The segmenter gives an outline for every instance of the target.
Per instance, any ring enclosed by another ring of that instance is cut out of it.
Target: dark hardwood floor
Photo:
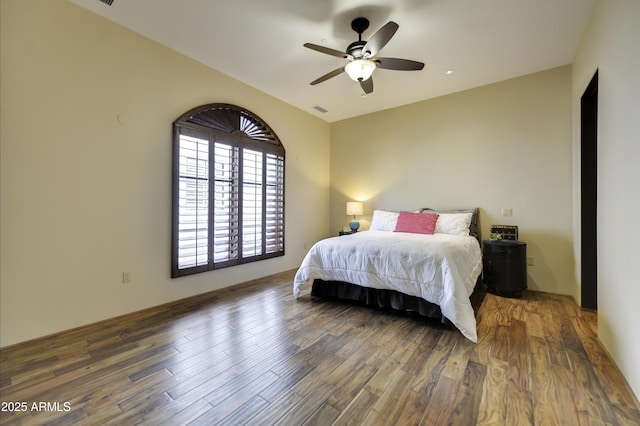
[[[639,403],[596,337],[596,313],[579,309],[570,297],[528,292],[520,299],[509,299],[487,294],[477,315],[479,343],[468,342],[458,331],[416,317],[384,312],[310,297],[308,286],[299,301],[292,298],[292,271],[246,284],[0,350],[1,424],[210,425],[214,424],[287,425],[327,425],[331,424],[456,425],[640,425]]]

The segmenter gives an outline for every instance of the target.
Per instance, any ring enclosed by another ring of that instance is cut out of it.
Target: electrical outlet
[[[534,266],[534,257],[532,256],[528,256],[526,257],[527,265],[530,266]]]
[[[513,212],[512,213],[512,208],[502,208],[502,216],[505,217],[511,217]]]
[[[127,284],[132,282],[132,277],[131,272],[123,272],[122,275],[122,282],[123,284]]]

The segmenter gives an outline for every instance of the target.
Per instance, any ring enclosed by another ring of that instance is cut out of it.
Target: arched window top
[[[253,113],[243,108],[230,104],[214,103],[197,107],[183,114],[176,122],[183,122],[195,124],[230,134],[243,134],[252,139],[264,142],[284,148],[274,131],[259,117]]]

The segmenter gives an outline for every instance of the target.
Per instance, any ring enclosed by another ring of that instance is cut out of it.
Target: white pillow
[[[393,232],[396,227],[399,213],[395,212],[391,212],[380,210],[374,210],[371,221],[370,230],[384,231]]]
[[[440,233],[447,234],[469,236],[469,229],[472,218],[472,213],[440,213],[436,223],[435,233]]]

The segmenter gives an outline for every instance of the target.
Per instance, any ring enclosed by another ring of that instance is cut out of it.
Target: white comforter
[[[476,322],[472,306],[469,299],[482,268],[481,252],[477,239],[470,236],[458,236],[443,234],[427,235],[379,231],[363,231],[352,235],[325,239],[315,244],[306,255],[294,278],[293,291],[296,298],[300,296],[301,286],[313,279],[342,281],[363,286],[381,289],[391,289],[427,300],[440,306],[442,312],[470,341],[477,342]]]

